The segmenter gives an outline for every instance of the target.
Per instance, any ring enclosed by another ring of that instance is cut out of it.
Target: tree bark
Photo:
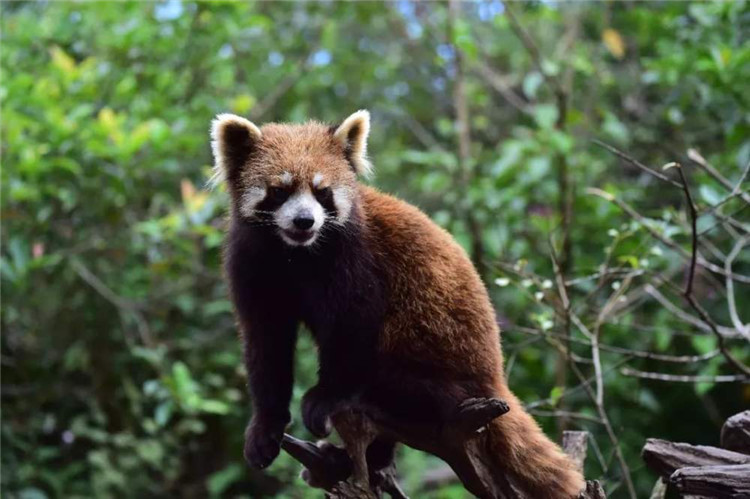
[[[441,458],[449,465],[466,489],[477,497],[497,499],[513,499],[521,497],[497,466],[494,457],[488,454],[486,425],[509,410],[508,405],[498,399],[477,398],[467,400],[460,404],[453,419],[438,430],[421,425],[414,426],[390,419],[371,408],[352,407],[333,415],[332,422],[344,445],[340,448],[325,442],[316,444],[285,435],[281,447],[306,467],[301,475],[309,486],[325,489],[328,497],[338,499],[376,499],[386,493],[395,498],[402,499],[407,497],[398,485],[394,466],[375,471],[369,469],[365,457],[368,445],[378,436],[384,436]],[[581,463],[585,449],[586,436],[584,432],[571,432],[568,443]],[[587,489],[579,494],[579,499],[604,499],[605,495],[598,482],[587,482]],[[536,471],[529,469],[530,475]]]
[[[562,445],[564,451],[575,463],[579,471],[584,472],[584,462],[587,452],[588,436],[588,432],[584,431],[564,431]]]
[[[680,493],[721,499],[726,498],[750,498],[750,464],[742,464],[740,465],[706,466],[698,467],[687,467],[677,470],[670,478],[670,482]]]
[[[642,451],[642,456],[648,467],[664,478],[669,478],[677,469],[688,467],[734,465],[750,464],[750,456],[710,446],[697,446],[684,443],[675,443],[658,439],[648,439]]]
[[[721,431],[721,446],[727,449],[745,454],[750,454],[750,410],[747,410],[730,417],[724,424]]]

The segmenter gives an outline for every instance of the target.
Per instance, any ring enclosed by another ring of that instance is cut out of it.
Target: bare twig
[[[741,230],[746,233],[750,233],[750,227],[737,221],[733,218],[741,212],[749,208],[750,208],[750,204],[745,204],[728,215],[724,215],[718,212],[713,213],[713,216],[719,218],[719,221],[702,230],[698,235],[699,237],[711,231],[722,224],[728,224],[739,230]]]
[[[750,377],[743,375],[719,375],[715,376],[693,375],[680,375],[652,372],[641,371],[625,367],[620,370],[621,374],[632,377],[672,382],[697,383],[714,383],[737,382],[750,382]]]
[[[698,314],[701,318],[710,328],[717,338],[718,347],[722,354],[729,362],[733,366],[739,371],[743,373],[747,376],[750,376],[750,368],[741,362],[733,356],[726,345],[724,336],[720,333],[716,324],[708,314],[698,303],[692,295],[686,295],[686,299],[691,306]]]
[[[652,227],[645,218],[645,217],[636,211],[629,205],[615,196],[607,192],[597,188],[588,188],[587,192],[602,198],[615,204],[627,214],[641,224],[647,231],[650,235],[678,253],[678,254],[689,261],[692,255],[670,238],[661,234]],[[696,252],[697,264],[715,273],[722,275],[726,275],[724,268],[712,263],[708,261]],[[739,282],[750,283],[750,276],[733,273],[729,276]]]
[[[678,164],[678,171],[683,184],[685,195],[688,203],[688,207],[691,218],[691,233],[692,239],[691,264],[689,276],[684,295],[690,305],[715,334],[719,349],[730,364],[747,376],[750,376],[750,368],[734,357],[726,346],[724,337],[719,331],[717,326],[706,311],[701,307],[692,295],[692,284],[696,262],[697,248],[697,236],[696,221],[697,215],[695,207],[693,203],[688,182],[682,168]],[[734,274],[729,271],[728,279]]]
[[[655,177],[676,187],[682,187],[679,183],[669,178],[665,175],[645,165],[639,161],[620,150],[598,139],[592,139],[593,143],[603,148],[641,170]]]
[[[439,151],[445,153],[449,152],[440,143],[421,123],[408,113],[399,113],[398,118],[401,119],[412,132],[417,139],[426,147],[431,150]]]
[[[591,389],[589,385],[584,383],[583,388],[587,393],[591,399],[595,401],[597,412],[605,428],[607,434],[613,446],[616,457],[622,473],[622,477],[628,491],[629,496],[633,499],[637,497],[631,476],[629,467],[623,455],[619,440],[610,422],[603,403],[599,403],[596,395]],[[580,380],[585,380],[585,378],[576,364],[571,362],[570,364],[573,371]]]
[[[726,281],[727,300],[730,318],[737,332],[750,342],[750,325],[743,324],[738,314],[735,300],[734,285],[733,280],[727,276]],[[750,236],[738,240],[725,260],[725,270],[728,275],[732,275],[732,265],[739,253],[750,241]]]
[[[697,257],[698,238],[697,237],[697,212],[682,165],[676,164],[678,172],[680,176],[688,207],[688,211],[690,215],[691,231],[691,247],[689,273],[687,279],[685,291],[686,296],[691,295],[694,280]]]
[[[726,203],[731,200],[738,196],[750,195],[750,192],[741,190],[741,186],[747,177],[750,172],[750,160],[745,167],[738,181],[730,193],[724,198],[711,207],[708,211],[701,215],[707,215],[712,213],[717,210]]]
[[[594,372],[595,389],[591,388],[590,383],[577,366],[570,351],[568,342],[565,347],[557,345],[561,355],[566,358],[571,369],[581,382],[581,386],[594,403],[599,417],[613,446],[622,474],[626,487],[631,498],[636,499],[636,495],[629,468],[622,452],[619,440],[609,420],[604,403],[604,377],[599,356],[598,331],[592,333],[578,316],[570,310],[569,301],[553,247],[551,247],[551,255],[561,301],[564,305],[565,320],[570,324],[574,324],[590,342]]]
[[[632,357],[674,363],[695,363],[711,359],[720,353],[718,349],[699,355],[669,355],[652,352],[629,349],[600,343],[598,347],[602,350]],[[517,331],[525,334],[536,335],[540,337],[553,337],[564,338],[563,336],[549,331],[542,331],[537,329],[514,325],[506,330],[505,334],[511,333]],[[575,343],[590,345],[589,341],[573,337],[571,341]]]
[[[481,77],[509,103],[514,108],[524,114],[528,115],[532,114],[526,101],[520,97],[512,90],[511,86],[502,75],[498,74],[495,70],[488,65],[480,62],[472,63],[472,69]]]
[[[531,413],[536,416],[549,417],[563,417],[573,419],[577,419],[590,422],[600,424],[604,424],[599,418],[581,413],[568,411],[556,410],[552,411],[538,410],[532,410]]]
[[[707,333],[712,333],[711,328],[706,323],[684,311],[678,307],[668,299],[657,289],[653,285],[649,284],[646,287],[646,292],[659,302],[666,309],[682,321],[692,325]],[[734,329],[724,326],[717,325],[717,330],[724,336],[728,338],[732,338],[737,336]]]
[[[741,181],[734,187],[728,179],[727,179],[696,150],[691,148],[687,152],[688,158],[709,174],[725,188],[731,192],[739,195],[744,202],[750,204],[750,193],[744,192],[740,192],[739,188]],[[742,174],[744,179],[746,172]]]

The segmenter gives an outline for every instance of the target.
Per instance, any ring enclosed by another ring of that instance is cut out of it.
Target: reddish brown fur
[[[524,488],[531,498],[573,497],[584,488],[583,478],[557,446],[548,439],[507,386],[503,373],[503,361],[495,315],[485,288],[465,252],[446,231],[439,227],[415,207],[363,185],[360,190],[370,234],[369,241],[386,261],[391,283],[388,310],[380,345],[384,351],[407,360],[417,358],[453,378],[478,380],[496,396],[508,402],[511,411],[495,421],[490,430],[490,441],[497,453],[498,460]]]
[[[242,184],[246,187],[259,184],[279,185],[277,177],[286,172],[293,172],[296,179],[306,184],[310,183],[316,173],[322,173],[324,180],[320,187],[334,185],[355,187],[357,183],[355,174],[349,166],[344,154],[344,148],[328,132],[329,127],[319,122],[309,122],[303,125],[279,124],[265,124],[261,129],[264,138],[259,142],[257,157],[261,160],[253,163],[253,168],[244,168],[240,174]]]
[[[494,421],[489,429],[489,441],[499,464],[529,498],[573,498],[584,486],[583,478],[557,446],[547,438],[508,387],[503,372],[503,361],[495,315],[486,290],[465,252],[448,233],[411,205],[358,183],[343,146],[333,138],[331,130],[323,124],[313,122],[303,125],[270,124],[262,127],[262,139],[237,177],[240,181],[230,186],[235,204],[242,190],[255,185],[272,185],[283,172],[293,172],[296,181],[309,184],[316,173],[322,173],[327,185],[348,188],[353,204],[351,220],[366,252],[366,261],[374,260],[374,276],[383,276],[384,311],[377,335],[377,355],[383,365],[396,366],[404,372],[419,372],[418,377],[428,379],[428,391],[445,391],[455,398],[452,403],[471,397],[499,397],[509,402],[510,412]],[[244,330],[251,327],[240,312]],[[233,237],[241,242],[247,237],[239,233]],[[245,305],[236,301],[243,297],[234,296],[239,311]],[[362,282],[365,291],[369,283]]]

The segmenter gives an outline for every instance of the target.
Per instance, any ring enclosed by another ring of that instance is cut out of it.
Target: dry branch
[[[368,468],[365,455],[368,446],[377,436],[386,436],[439,457],[447,463],[467,490],[478,497],[504,499],[521,497],[489,455],[490,449],[486,442],[487,432],[482,431],[492,420],[503,415],[510,409],[502,400],[480,398],[467,400],[460,404],[453,419],[438,430],[421,425],[414,426],[390,419],[371,408],[351,407],[333,415],[333,425],[344,443],[344,449],[325,442],[316,444],[285,435],[281,447],[306,467],[301,475],[309,486],[325,489],[327,497],[339,499],[376,499],[386,493],[395,498],[402,499],[407,497],[397,484],[394,465],[374,472]],[[586,432],[570,432],[566,439],[566,446],[581,465],[585,454]],[[602,499],[606,496],[598,482],[588,482],[586,490],[581,493],[579,499]]]
[[[588,432],[584,431],[565,431],[563,434],[563,441],[562,446],[564,451],[573,461],[578,469],[583,473],[584,466],[584,462],[587,452],[588,436]]]

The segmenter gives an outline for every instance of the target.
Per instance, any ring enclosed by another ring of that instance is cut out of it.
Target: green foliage
[[[475,239],[467,213],[480,225],[486,277],[502,323],[510,324],[504,337],[510,383],[525,402],[597,416],[583,393],[566,394],[555,374],[556,349],[540,341],[529,344],[519,325],[554,332],[560,328],[547,300],[554,289],[547,236],[560,237],[558,168],[565,160],[573,188],[572,244],[575,276],[593,274],[605,260],[625,268],[679,274],[685,265],[675,252],[649,235],[647,226],[686,245],[689,241],[682,194],[624,164],[589,141],[598,137],[656,168],[672,160],[684,162],[688,147],[698,150],[734,184],[750,158],[750,47],[746,42],[750,19],[745,2],[572,5],[523,4],[514,9],[542,53],[540,70],[511,29],[500,2],[464,4],[448,39],[446,5],[405,3],[184,3],[174,0],[163,3],[2,3],[2,289],[2,490],[7,497],[318,497],[297,478],[297,464],[283,455],[266,474],[247,470],[241,455],[244,426],[249,416],[241,354],[219,264],[227,193],[202,189],[210,173],[209,122],[216,113],[230,111],[264,121],[337,120],[364,106],[374,113],[371,149],[379,186],[419,205],[469,249]],[[641,496],[654,482],[637,457],[647,435],[715,444],[719,419],[748,404],[750,392],[735,385],[674,385],[617,376],[623,356],[604,351],[607,408]],[[702,336],[651,301],[602,328],[603,343],[632,349],[698,356],[716,349],[714,337]],[[462,51],[472,140],[468,165],[458,161],[452,90],[457,48]],[[603,478],[613,497],[626,497],[611,445],[600,425],[573,420],[591,431],[602,449],[602,461],[590,457],[588,476]],[[405,449],[399,463],[408,490],[416,497],[465,497],[459,487],[420,493],[424,471],[437,465],[433,458]],[[293,408],[315,379],[316,359],[309,337],[301,337]],[[691,166],[688,171],[700,209],[721,201],[729,192],[703,172]],[[632,205],[647,217],[639,223],[608,202],[585,192],[587,186],[599,187]],[[720,323],[729,323],[723,299],[702,283],[700,299]],[[712,375],[730,372],[719,356],[707,362],[674,367],[690,374]],[[554,93],[541,71],[569,82],[568,111],[562,116]],[[576,300],[603,302],[596,280],[583,279],[570,290]],[[482,77],[484,65],[494,70],[518,100],[514,106]],[[511,262],[544,278],[535,283],[501,271],[496,262]],[[714,243],[726,254],[732,241],[720,227]],[[644,370],[666,370],[654,361],[634,359],[630,364]],[[698,220],[702,231],[721,221],[713,214]],[[738,303],[749,303],[748,285],[737,285]],[[747,251],[735,261],[735,271],[749,270]],[[743,205],[736,199],[725,204],[722,213],[732,213]],[[309,438],[296,417],[290,432]],[[750,361],[748,350],[733,345],[734,355]],[[547,431],[554,433],[553,420],[539,416]],[[471,172],[465,186],[461,184],[462,167]],[[605,283],[610,293],[622,282]]]

